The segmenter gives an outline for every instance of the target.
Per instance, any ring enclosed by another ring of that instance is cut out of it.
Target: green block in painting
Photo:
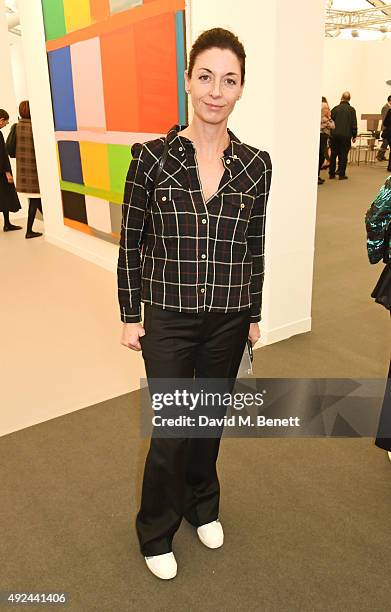
[[[123,193],[126,177],[128,171],[131,158],[131,150],[130,146],[122,145],[108,144],[108,151],[109,166],[110,186],[112,192]]]
[[[63,0],[42,0],[42,5],[45,30],[46,40],[52,40],[64,36],[66,33],[66,27],[65,22]]]

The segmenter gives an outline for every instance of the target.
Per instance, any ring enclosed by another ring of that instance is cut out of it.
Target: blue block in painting
[[[80,184],[83,184],[83,178],[79,143],[74,141],[59,141],[58,146],[60,163],[62,180]]]
[[[176,40],[177,79],[178,87],[178,111],[179,123],[183,125],[187,123],[186,99],[185,94],[185,84],[184,80],[185,60],[186,53],[185,52],[184,16],[184,11],[177,11],[175,14]]]
[[[70,49],[69,46],[60,49],[48,52],[48,58],[51,86],[55,127],[56,130],[71,131],[77,130],[77,125],[74,98]]]

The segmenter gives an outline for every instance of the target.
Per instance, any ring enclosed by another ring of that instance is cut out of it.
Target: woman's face
[[[0,129],[4,128],[9,122],[9,119],[2,119],[4,118],[0,119]]]
[[[241,82],[241,72],[240,63],[236,55],[228,49],[211,48],[199,54],[196,59],[190,79],[185,71],[185,80],[186,90],[190,93],[195,115],[204,122],[212,124],[217,124],[225,121],[232,112],[237,101],[241,96],[243,89]]]

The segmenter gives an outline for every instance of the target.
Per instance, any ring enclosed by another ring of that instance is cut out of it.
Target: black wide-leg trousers
[[[220,489],[216,466],[221,438],[161,438],[152,436],[150,446],[145,465],[140,509],[137,515],[136,526],[141,551],[144,556],[154,556],[172,551],[172,540],[184,516],[194,527],[217,520],[219,513]],[[235,380],[248,335],[250,323],[250,310],[233,313],[204,312],[193,314],[170,311],[147,304],[144,308],[144,322],[145,334],[140,341],[148,379],[161,378],[225,378]]]

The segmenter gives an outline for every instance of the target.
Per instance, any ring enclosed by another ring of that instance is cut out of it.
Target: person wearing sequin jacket
[[[391,176],[389,176],[380,190],[366,214],[365,219],[367,234],[367,248],[369,260],[371,264],[375,264],[382,260],[384,247],[384,236],[386,229],[391,221]],[[389,458],[391,461],[391,438],[381,437],[381,431],[389,431],[391,428],[391,357],[388,375],[388,382],[384,399],[380,418],[378,434],[375,443],[378,447],[388,451]]]

